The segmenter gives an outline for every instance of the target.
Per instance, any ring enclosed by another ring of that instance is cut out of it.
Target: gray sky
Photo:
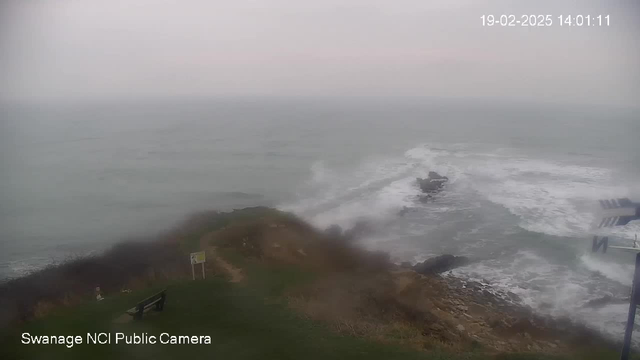
[[[236,95],[297,96],[419,96],[493,98],[535,102],[586,103],[637,105],[640,100],[640,6],[637,1],[586,1],[371,0],[315,1],[293,0],[190,0],[68,0],[16,1],[0,0],[0,100],[25,102],[88,101],[111,99]],[[482,27],[480,16],[484,14],[551,14],[555,23],[550,27]],[[560,27],[559,14],[610,15],[610,27]]]

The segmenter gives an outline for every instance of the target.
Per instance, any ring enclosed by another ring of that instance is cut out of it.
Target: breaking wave
[[[414,206],[414,198],[417,192],[414,182],[416,177],[425,176],[430,170],[450,177],[450,184],[456,184],[458,190],[471,189],[486,199],[504,208],[519,219],[518,225],[525,230],[555,236],[586,236],[592,233],[594,224],[598,218],[595,206],[598,199],[629,196],[629,187],[615,183],[614,173],[610,169],[588,166],[579,166],[507,154],[507,150],[499,149],[493,152],[475,152],[459,144],[444,150],[442,145],[422,145],[409,149],[401,156],[393,158],[369,158],[353,169],[335,169],[320,160],[311,165],[309,181],[298,190],[298,200],[281,207],[300,214],[318,226],[327,226],[333,223],[346,226],[364,217],[378,219],[392,215],[404,206]],[[640,230],[640,224],[633,223],[623,229],[614,229],[610,233],[617,236],[630,237]]]
[[[446,155],[447,151],[419,147],[408,150],[402,157],[392,158],[369,158],[355,168],[343,170],[331,168],[321,161],[311,164],[310,179],[297,190],[298,200],[293,203],[282,205],[282,209],[295,212],[318,227],[325,227],[335,224],[345,227],[352,226],[361,219],[381,221],[394,216],[401,208],[414,206],[418,189],[415,183],[416,177],[424,177],[431,171],[437,171],[455,180],[455,168],[438,163],[436,159]]]

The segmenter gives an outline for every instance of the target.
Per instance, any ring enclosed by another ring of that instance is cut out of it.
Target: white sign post
[[[190,253],[190,260],[192,268],[192,276],[194,281],[195,279],[195,272],[194,268],[196,264],[202,264],[202,271],[203,279],[205,279],[205,265],[206,259],[204,250],[200,252]]]

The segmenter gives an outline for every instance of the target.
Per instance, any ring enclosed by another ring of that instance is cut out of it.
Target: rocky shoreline
[[[440,337],[454,341],[459,336],[471,338],[484,346],[489,347],[501,352],[513,352],[526,351],[552,353],[566,353],[587,343],[610,348],[618,348],[617,344],[605,338],[597,332],[567,318],[554,318],[537,313],[532,309],[522,304],[521,300],[516,294],[498,291],[489,284],[466,280],[450,275],[419,275],[414,270],[398,270],[396,276],[409,278],[435,291],[438,296],[431,295],[426,301],[431,313],[448,326],[443,326],[437,323],[429,328]]]
[[[250,257],[263,263],[290,264],[312,270],[318,274],[316,281],[289,292],[292,306],[307,316],[333,325],[337,330],[360,336],[386,338],[380,334],[400,327],[415,335],[408,342],[413,346],[429,348],[435,344],[456,350],[469,351],[477,346],[495,352],[530,352],[554,354],[568,354],[585,348],[585,345],[617,350],[618,345],[597,332],[569,319],[552,318],[537,313],[523,304],[516,294],[497,291],[488,284],[463,279],[443,273],[473,261],[465,257],[442,255],[414,265],[392,263],[388,254],[363,250],[354,245],[349,238],[336,232],[329,238],[330,231],[320,232],[308,228],[302,231],[300,227],[274,222],[259,231],[259,235],[244,242],[239,249],[225,229],[213,237],[225,238],[223,246],[235,251],[246,252],[251,249]]]

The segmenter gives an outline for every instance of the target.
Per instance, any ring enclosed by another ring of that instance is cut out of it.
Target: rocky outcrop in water
[[[422,192],[426,194],[433,194],[438,192],[442,189],[444,185],[448,180],[448,178],[437,173],[432,171],[430,171],[427,178],[417,178],[417,182]]]
[[[418,201],[420,201],[422,203],[427,203],[433,199],[433,197],[434,196],[426,194],[428,195],[419,195],[418,197]]]
[[[470,261],[467,257],[463,256],[456,256],[449,254],[434,257],[426,260],[413,266],[412,269],[418,273],[426,275],[431,274],[435,274],[440,273],[451,270],[455,268],[467,265]]]

